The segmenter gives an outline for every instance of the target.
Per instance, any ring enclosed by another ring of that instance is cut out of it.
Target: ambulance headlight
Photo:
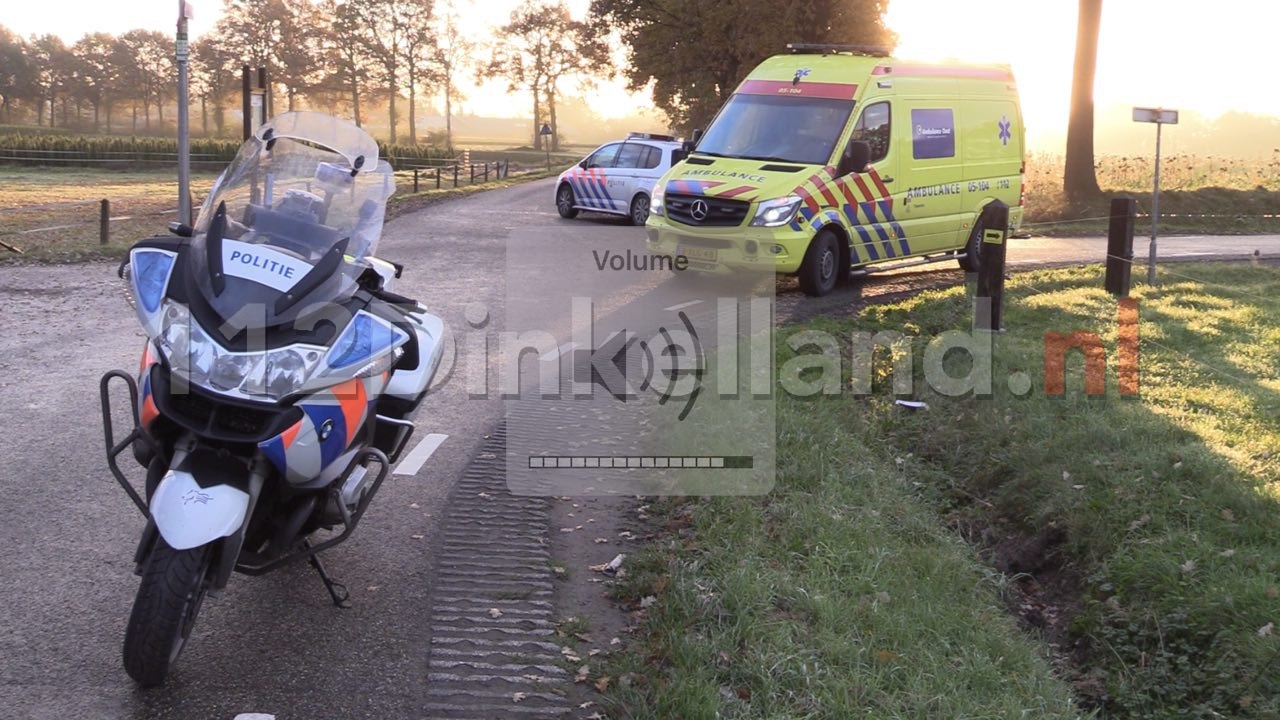
[[[650,195],[650,214],[656,216],[664,216],[664,187],[660,181],[653,186]]]
[[[753,227],[779,227],[790,223],[796,214],[802,202],[802,198],[798,196],[790,196],[761,202],[753,219],[749,225]]]

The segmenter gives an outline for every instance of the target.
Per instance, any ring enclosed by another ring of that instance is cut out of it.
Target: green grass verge
[[[1140,396],[1119,396],[1115,377],[1116,307],[1096,268],[1015,275],[1007,285],[1006,333],[994,338],[993,395],[948,397],[923,386],[925,345],[941,331],[968,328],[969,305],[963,288],[928,293],[842,321],[821,320],[784,331],[817,330],[834,333],[845,349],[841,387],[849,388],[851,332],[893,330],[905,333],[894,353],[914,360],[914,396],[929,403],[929,410],[909,411],[893,404],[890,357],[878,352],[871,396],[778,397],[778,488],[768,497],[661,503],[669,530],[665,540],[634,561],[617,595],[629,603],[654,594],[635,648],[613,661],[611,701],[625,717],[1063,717],[1076,715],[1065,684],[1051,675],[1036,638],[1018,631],[1005,604],[1029,595],[1062,615],[1045,633],[1059,643],[1058,676],[1073,681],[1077,700],[1111,718],[1280,717],[1280,640],[1271,624],[1280,620],[1280,526],[1276,479],[1280,474],[1280,328],[1280,274],[1273,268],[1195,263],[1174,266],[1157,287],[1140,286]],[[1111,354],[1107,395],[1086,395],[1079,351],[1068,362],[1064,395],[1044,395],[1044,332],[1095,331]],[[1009,569],[1008,549],[1036,548],[1030,577]],[[1005,381],[1016,371],[1031,377],[1031,392],[1016,396]],[[963,372],[964,358],[946,358],[952,374]],[[795,355],[780,342],[779,368]],[[978,557],[1006,566],[1001,574]]]

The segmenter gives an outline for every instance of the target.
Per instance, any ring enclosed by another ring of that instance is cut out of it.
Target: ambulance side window
[[[866,106],[863,110],[854,128],[851,140],[864,140],[868,142],[871,150],[869,163],[874,163],[887,157],[890,142],[891,116],[889,102],[879,102]]]

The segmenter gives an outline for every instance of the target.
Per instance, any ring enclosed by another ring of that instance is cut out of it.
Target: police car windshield
[[[734,158],[790,162],[804,164],[826,164],[831,157],[834,146],[853,109],[853,101],[825,98],[744,94],[734,94],[723,108],[699,143],[696,153]]]

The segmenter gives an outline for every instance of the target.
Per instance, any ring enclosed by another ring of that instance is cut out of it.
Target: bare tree
[[[406,49],[415,27],[429,19],[431,7],[430,0],[347,0],[360,25],[380,80],[388,95],[388,111],[391,143],[396,143],[398,122],[397,101],[401,85],[401,76],[409,70],[410,64]]]
[[[450,3],[439,16],[434,61],[442,87],[443,105],[446,126],[445,137],[447,147],[453,148],[452,123],[452,102],[463,98],[456,86],[455,78],[467,69],[475,45],[461,34],[457,14]]]
[[[353,3],[342,0],[325,0],[320,13],[328,21],[322,44],[321,64],[327,74],[321,85],[330,92],[348,94],[354,121],[357,126],[361,126],[361,99],[363,90],[370,77],[370,63],[372,59],[363,30],[363,25]]]
[[[420,82],[438,80],[437,70],[433,61],[436,55],[436,38],[430,15],[427,12],[409,16],[404,38],[403,48],[406,68],[409,111],[409,143],[417,145],[417,92]]]
[[[1070,113],[1067,138],[1063,191],[1070,200],[1086,199],[1100,194],[1094,166],[1094,105],[1093,96],[1098,42],[1101,20],[1102,0],[1079,0],[1079,14]]]
[[[541,149],[540,124],[544,102],[552,131],[551,148],[558,149],[559,137],[556,114],[556,103],[561,82],[571,79],[583,80],[612,72],[608,62],[608,47],[586,23],[572,20],[567,7],[561,2],[553,5],[527,0],[512,13],[509,23],[501,29],[507,41],[494,49],[492,57],[483,74],[489,77],[506,77],[511,90],[530,90],[534,97],[533,147]]]

